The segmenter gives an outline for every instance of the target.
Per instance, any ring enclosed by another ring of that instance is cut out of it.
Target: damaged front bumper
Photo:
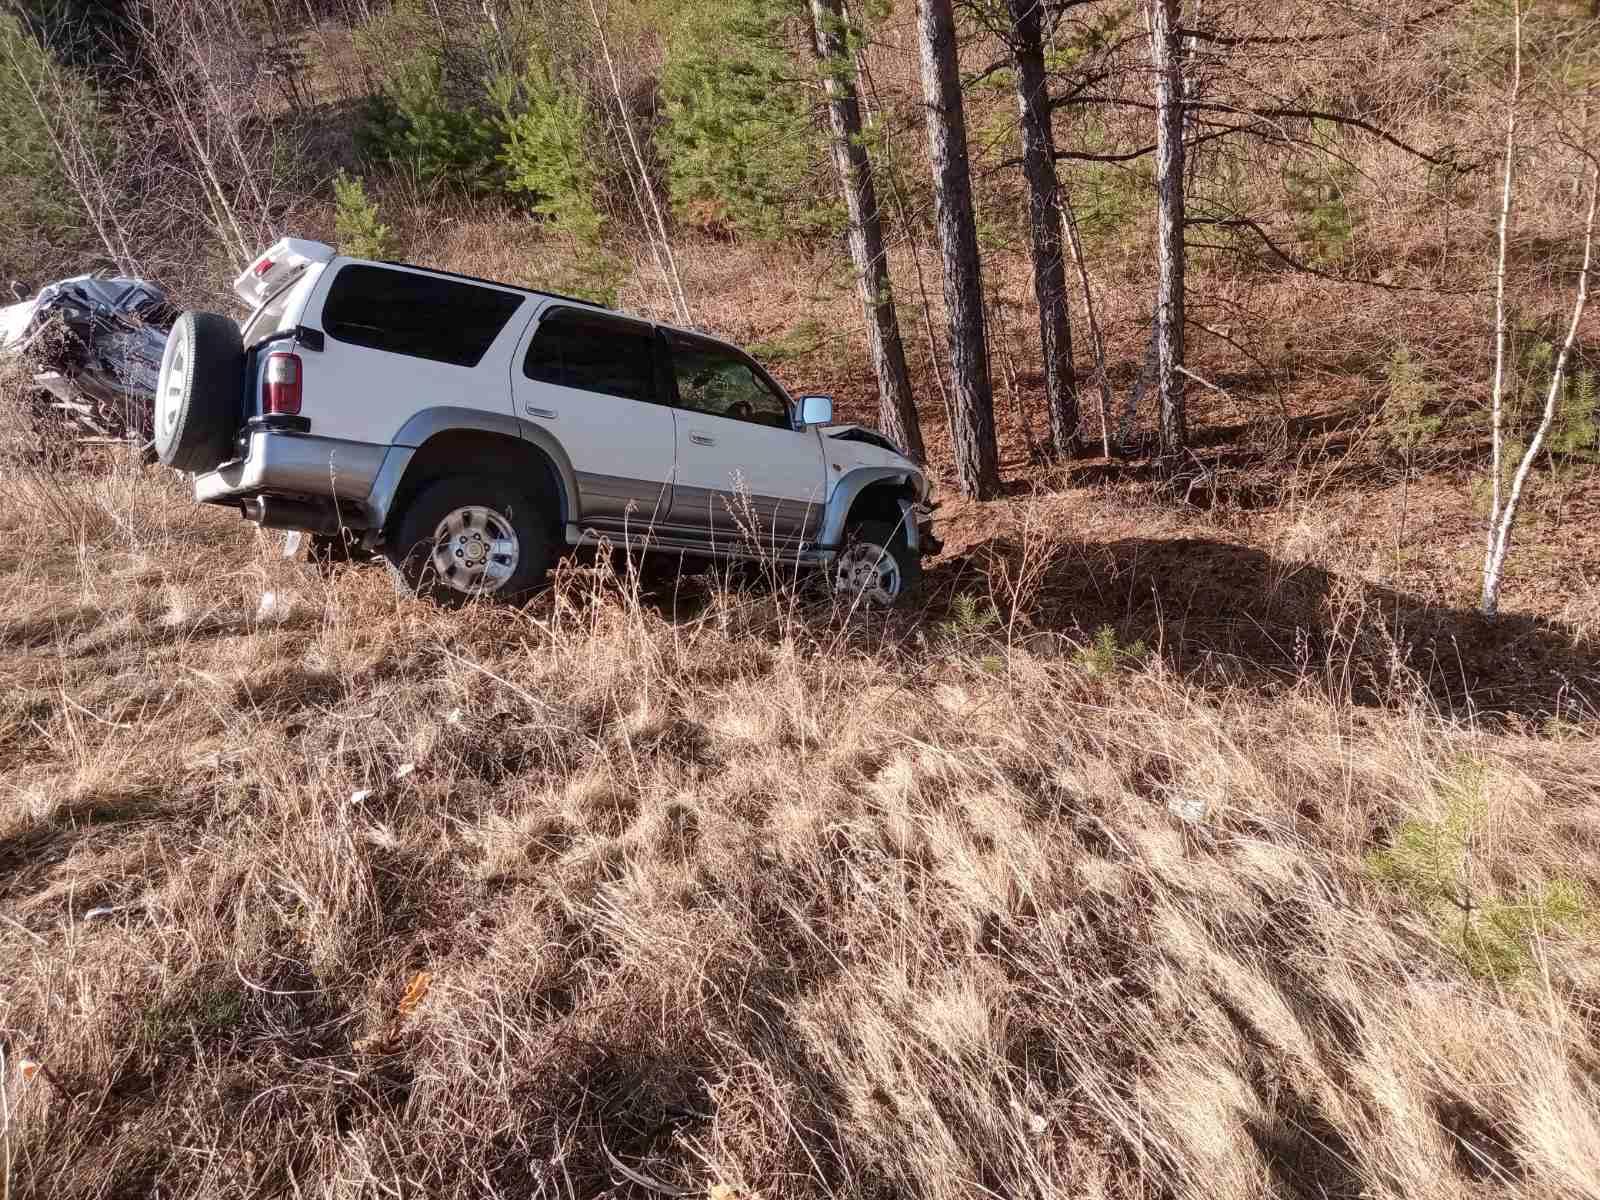
[[[920,557],[936,555],[943,550],[943,542],[933,532],[933,505],[902,500],[900,503],[908,548]]]

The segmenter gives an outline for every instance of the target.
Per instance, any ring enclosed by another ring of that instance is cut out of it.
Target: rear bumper
[[[348,527],[370,527],[381,521],[382,514],[373,512],[369,501],[391,446],[317,437],[299,433],[257,430],[249,433],[242,456],[194,478],[194,495],[199,502],[241,507],[245,500],[268,495],[299,499],[329,506]]]

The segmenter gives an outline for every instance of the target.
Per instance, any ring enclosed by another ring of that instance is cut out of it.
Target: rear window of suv
[[[367,265],[347,265],[338,272],[323,303],[322,324],[326,333],[340,341],[389,352],[465,367],[475,367],[525,298],[519,294],[461,281]]]
[[[634,322],[578,309],[554,308],[542,317],[524,363],[524,374],[532,380],[648,403],[655,399],[652,329]]]

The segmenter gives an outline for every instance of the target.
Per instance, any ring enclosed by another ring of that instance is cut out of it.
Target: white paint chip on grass
[[[259,624],[280,624],[289,619],[293,612],[297,597],[292,593],[280,593],[273,591],[265,591],[260,596],[254,619]]]
[[[1171,814],[1188,823],[1194,824],[1203,823],[1207,814],[1208,806],[1204,798],[1195,794],[1169,794],[1167,801],[1167,809]]]

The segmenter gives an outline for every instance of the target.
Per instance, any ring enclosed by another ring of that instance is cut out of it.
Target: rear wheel
[[[451,478],[433,482],[418,493],[394,525],[384,552],[401,590],[454,604],[479,596],[508,601],[519,600],[542,584],[555,555],[548,519],[512,481],[493,478]]]
[[[187,312],[181,314],[167,337],[154,402],[154,446],[162,464],[190,472],[207,472],[230,457],[231,441],[240,423],[240,392],[243,376],[244,358],[240,330],[230,318],[213,313]]]
[[[903,526],[881,521],[862,521],[847,530],[845,545],[829,566],[830,578],[835,593],[848,604],[860,603],[886,608],[896,606],[920,591],[922,574],[920,558],[908,547]]]

